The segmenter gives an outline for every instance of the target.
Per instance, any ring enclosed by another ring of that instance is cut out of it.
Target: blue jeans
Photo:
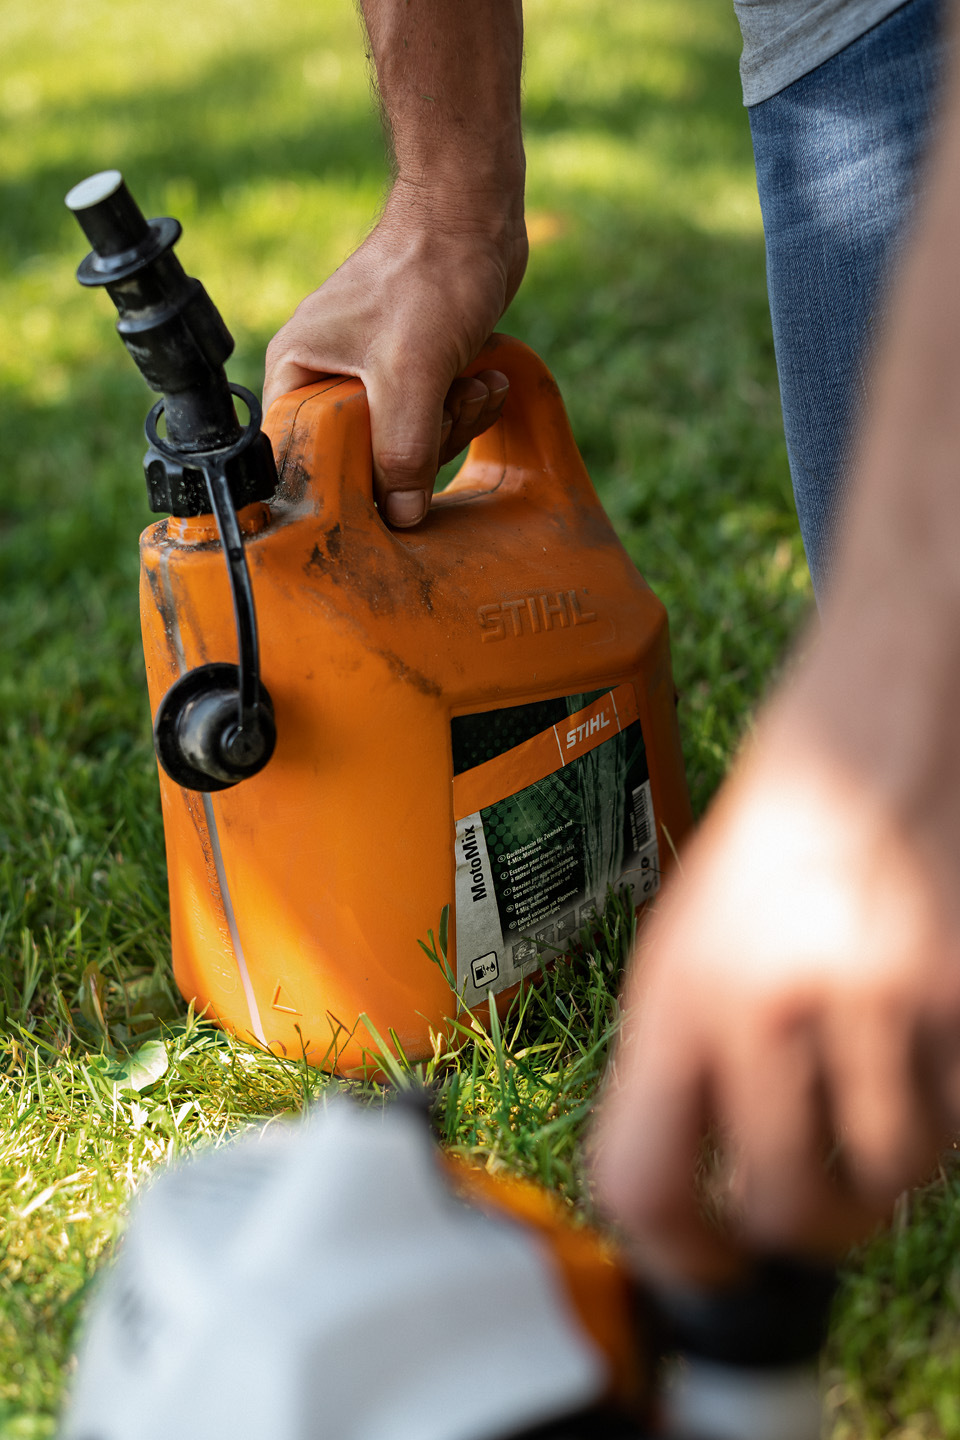
[[[882,311],[885,282],[896,259],[914,203],[943,65],[942,0],[909,0],[886,19],[815,70],[749,110],[767,252],[767,277],[787,448],[800,526],[814,584],[819,595],[828,570],[831,532],[842,510],[845,462],[863,410],[873,334]]]

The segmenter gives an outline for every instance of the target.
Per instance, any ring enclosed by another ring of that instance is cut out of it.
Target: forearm
[[[915,227],[900,273],[891,289],[891,303],[875,365],[869,413],[854,457],[851,498],[838,549],[834,594],[827,607],[827,620],[868,604],[881,591],[905,604],[921,603],[932,612],[950,606],[955,627],[960,619],[960,322],[960,56],[958,26],[954,22],[953,57],[935,143],[929,160]]]
[[[522,49],[522,0],[362,0],[386,124],[389,128],[396,166],[396,186],[407,204],[422,207],[455,225],[522,225],[524,166],[520,116]]]
[[[868,410],[852,458],[849,504],[841,522],[819,635],[777,690],[644,932],[643,964],[633,966],[617,1063],[600,1115],[596,1167],[599,1195],[653,1273],[721,1280],[738,1252],[836,1254],[889,1213],[898,1191],[921,1180],[960,1118],[960,748],[955,741],[960,698],[960,55],[956,43],[939,132],[875,357]],[[725,1164],[716,1200],[724,1213],[725,1235],[705,1223],[693,1181],[705,1137]]]
[[[417,525],[428,508],[438,467],[499,418],[508,387],[507,377],[493,369],[463,380],[462,371],[477,355],[517,291],[528,259],[523,210],[524,165],[520,119],[522,0],[361,0],[395,161],[395,182],[377,225],[357,251],[301,305],[268,347],[264,394],[267,402],[324,374],[355,374],[364,382],[369,403],[376,500],[390,525]]]

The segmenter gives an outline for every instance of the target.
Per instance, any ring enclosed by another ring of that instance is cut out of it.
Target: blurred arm
[[[923,1177],[960,1116],[960,552],[960,76],[953,73],[916,231],[894,294],[874,373],[871,412],[856,453],[853,490],[818,637],[762,716],[757,732],[685,857],[683,875],[667,892],[628,977],[623,1037],[599,1117],[594,1168],[601,1199],[632,1237],[642,1265],[664,1278],[722,1279],[752,1250],[801,1250],[835,1255],[887,1215],[899,1190]],[[719,1146],[721,1231],[705,1223],[694,1177],[707,1135]]]
[[[264,403],[325,373],[358,374],[368,389],[377,498],[392,524],[416,524],[426,510],[438,466],[496,419],[506,394],[506,379],[495,371],[458,383],[454,378],[476,356],[519,286],[528,256],[523,215],[524,160],[520,124],[522,41],[521,0],[363,0],[363,9],[394,155],[395,179],[380,222],[358,251],[319,289],[306,298],[268,347]]]

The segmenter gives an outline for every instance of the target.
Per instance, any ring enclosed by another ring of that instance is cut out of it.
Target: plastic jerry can
[[[462,1004],[484,1014],[491,994],[502,1011],[522,981],[579,935],[611,884],[628,883],[638,905],[652,895],[691,823],[676,717],[665,611],[628,558],[605,515],[577,450],[556,384],[541,361],[517,340],[495,335],[471,369],[502,369],[512,386],[501,420],[471,446],[462,468],[415,531],[391,531],[374,506],[366,393],[356,379],[332,378],[282,397],[265,418],[280,477],[275,497],[239,512],[259,622],[263,680],[273,700],[278,742],[271,762],[254,778],[217,794],[182,788],[161,771],[176,980],[185,997],[240,1035],[341,1073],[362,1070],[389,1036],[411,1060],[425,1057],[457,1002],[443,971],[419,945],[449,906],[449,963]],[[236,652],[233,617],[216,528],[205,516],[160,521],[142,536],[142,628],[152,707],[186,669]]]
[[[259,401],[225,375],[234,339],[201,283],[184,272],[174,252],[182,227],[171,216],[146,220],[118,170],[81,180],[65,198],[92,247],[76,271],[83,287],[104,288],[118,310],[117,332],[150,387],[161,396],[147,417],[144,472],[151,509],[170,516],[142,536],[141,615],[168,853],[175,975],[187,999],[243,1036],[330,1069],[364,1070],[387,1043],[418,1060],[433,1049],[433,1035],[459,1007],[505,1009],[520,983],[583,932],[611,883],[626,883],[638,905],[650,898],[691,822],[675,716],[665,613],[618,544],[577,453],[555,383],[535,355],[508,337],[494,337],[471,369],[495,363],[513,386],[498,425],[473,445],[461,471],[417,531],[391,532],[373,505],[368,414],[361,384],[335,377],[281,399],[261,430]],[[419,943],[451,913],[451,946],[442,969]]]

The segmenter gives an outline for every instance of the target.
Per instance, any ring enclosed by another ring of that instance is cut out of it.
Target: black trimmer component
[[[511,1440],[651,1440],[649,1432],[641,1428],[635,1419],[611,1408],[596,1407],[557,1419],[512,1437]]]
[[[148,448],[144,463],[151,509],[183,516],[214,514],[228,570],[237,634],[238,664],[209,663],[183,675],[160,702],[153,738],[160,764],[178,785],[198,791],[222,790],[258,773],[269,762],[276,740],[273,706],[260,677],[256,613],[237,509],[272,496],[278,483],[272,449],[261,429],[261,408],[254,395],[228,381],[223,364],[233,351],[233,339],[201,283],[185,274],[171,249],[181,234],[180,222],[168,217],[146,221],[118,171],[105,171],[79,183],[65,198],[93,247],[76,272],[81,285],[105,287],[119,312],[117,330],[150,387],[163,395],[145,422]],[[236,416],[234,395],[242,399],[250,417],[243,427]],[[159,435],[159,417],[165,417],[166,436]]]
[[[663,1331],[662,1348],[720,1364],[757,1369],[795,1365],[814,1360],[825,1341],[838,1276],[831,1266],[775,1255],[757,1261],[748,1279],[732,1289],[659,1291],[654,1299]]]
[[[144,462],[152,510],[183,516],[210,513],[202,455],[229,448],[233,451],[226,476],[234,509],[272,496],[278,483],[271,447],[258,427],[240,427],[224,365],[234,348],[233,338],[199,280],[187,276],[172,250],[182,231],[179,221],[169,218],[146,220],[117,170],[93,175],[73,188],[65,199],[93,247],[78,268],[77,278],[84,287],[105,287],[119,313],[117,331],[150,387],[163,395],[168,452],[158,453],[152,445]],[[179,464],[169,465],[169,451],[175,451]]]

